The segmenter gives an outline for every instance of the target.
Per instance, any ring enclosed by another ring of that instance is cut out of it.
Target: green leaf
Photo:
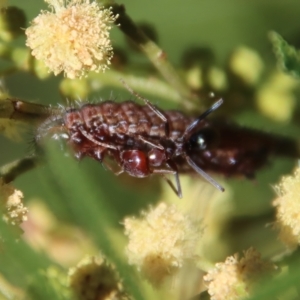
[[[145,299],[139,285],[139,281],[133,268],[129,266],[125,260],[124,253],[124,248],[119,243],[115,233],[119,230],[115,226],[117,219],[108,199],[106,194],[99,190],[99,184],[93,181],[90,174],[84,168],[80,168],[77,162],[71,158],[66,158],[54,145],[49,143],[47,152],[50,163],[49,165],[48,184],[52,191],[52,200],[58,199],[62,206],[69,211],[70,218],[88,234],[94,241],[101,251],[109,261],[114,263],[123,281],[124,285],[135,300]]]
[[[279,65],[282,70],[287,73],[298,78],[300,77],[300,51],[296,49],[292,46],[287,43],[278,33],[274,32],[270,32],[269,37],[273,45],[274,51]]]

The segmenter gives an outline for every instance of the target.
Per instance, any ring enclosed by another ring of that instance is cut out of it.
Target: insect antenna
[[[206,118],[209,114],[213,112],[220,107],[223,103],[223,99],[221,99],[216,102],[208,109],[203,113],[187,127],[182,137],[183,140],[186,140],[188,136],[189,137],[192,132],[199,124],[202,120]],[[185,154],[185,157],[188,164],[200,175],[207,181],[210,183],[219,190],[223,192],[225,191],[225,189],[207,173],[203,170],[194,162],[192,158]]]
[[[210,183],[215,187],[222,192],[226,191],[225,190],[223,186],[222,186],[216,181],[207,173],[200,168],[189,156],[186,156],[186,159],[189,165],[200,175],[207,181]]]
[[[203,113],[187,127],[182,137],[184,139],[192,132],[194,128],[196,128],[203,119],[204,119],[211,113],[218,109],[223,103],[224,102],[223,99],[220,99],[216,102],[208,109]]]

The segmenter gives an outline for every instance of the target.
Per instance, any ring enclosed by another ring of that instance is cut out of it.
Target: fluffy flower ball
[[[126,218],[124,222],[125,228],[125,233],[129,238],[129,243],[127,247],[127,255],[129,259],[129,263],[136,265],[145,277],[155,286],[160,286],[167,277],[175,274],[182,266],[185,260],[193,258],[196,244],[199,238],[199,224],[195,224],[187,215],[183,215],[175,206],[168,206],[164,203],[160,203],[156,208],[152,209],[148,212],[144,212],[141,219],[131,218]]]
[[[23,199],[23,194],[21,191],[17,190],[12,186],[8,184],[4,184],[2,180],[0,178],[0,203],[3,207],[4,213],[2,217],[2,218],[5,222],[14,226],[18,226],[27,220],[27,216],[28,210],[24,205],[22,201]]]
[[[129,299],[123,289],[123,286],[119,277],[114,267],[106,261],[101,255],[94,257],[87,257],[82,260],[77,266],[69,270],[69,284],[72,290],[75,294],[77,296],[76,299],[81,300],[127,300]]]
[[[282,178],[280,183],[275,187],[278,194],[278,198],[272,203],[276,208],[276,221],[275,225],[279,230],[279,237],[289,248],[293,248],[300,244],[300,168],[298,167],[295,172],[293,176],[287,176]]]
[[[33,20],[31,26],[26,30],[27,40],[26,45],[32,49],[32,54],[36,59],[44,61],[47,67],[56,75],[62,72],[69,78],[79,78],[86,75],[90,71],[103,71],[107,69],[113,54],[109,33],[112,23],[116,20],[117,16],[113,16],[111,9],[105,9],[96,2],[90,2],[90,0],[46,0],[52,8],[52,12],[44,11]]]
[[[227,257],[224,263],[217,263],[214,269],[208,272],[204,279],[208,287],[208,292],[211,297],[210,300],[237,300],[246,298],[250,295],[256,285],[260,282],[261,276],[272,273],[277,269],[272,262],[262,260],[259,252],[253,248],[251,248],[244,252],[244,256],[240,260],[237,255]]]

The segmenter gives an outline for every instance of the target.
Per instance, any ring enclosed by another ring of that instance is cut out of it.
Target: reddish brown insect
[[[88,156],[102,163],[107,156],[116,161],[120,168],[119,173],[125,172],[132,176],[141,178],[154,174],[161,174],[180,198],[182,196],[179,173],[195,171],[220,190],[224,191],[223,187],[205,172],[211,171],[229,176],[241,175],[252,178],[257,170],[265,164],[271,154],[293,157],[299,157],[299,150],[295,141],[287,138],[272,135],[243,127],[223,121],[212,121],[206,120],[207,116],[221,105],[224,100],[219,100],[210,108],[197,118],[187,116],[181,112],[172,110],[168,111],[163,111],[137,95],[146,105],[140,105],[132,101],[117,103],[113,101],[106,101],[96,104],[85,104],[77,108],[67,108],[60,114],[49,117],[38,129],[36,138],[38,142],[46,135],[50,135],[55,139],[64,138],[73,149],[75,156],[79,159]],[[171,174],[175,176],[175,187],[166,176]]]

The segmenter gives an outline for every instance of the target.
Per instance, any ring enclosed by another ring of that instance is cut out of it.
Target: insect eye
[[[210,128],[204,128],[191,135],[191,136],[189,140],[189,145],[190,150],[204,150],[210,148],[214,146],[218,143],[219,138],[217,132],[214,130]]]
[[[207,142],[204,135],[203,134],[199,134],[197,135],[196,135],[195,139],[195,143],[198,148],[202,150],[206,149],[207,147]]]

